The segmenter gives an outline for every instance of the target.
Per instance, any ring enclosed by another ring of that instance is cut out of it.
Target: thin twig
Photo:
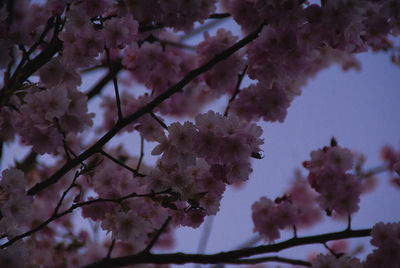
[[[22,54],[22,61],[20,62],[24,62],[28,61],[29,62],[30,60],[29,55],[24,45],[18,45],[18,48],[21,50]]]
[[[143,251],[142,253],[149,253],[150,251],[158,240],[160,236],[165,230],[170,222],[172,218],[173,217],[169,216],[158,231],[157,231],[155,235],[148,245]]]
[[[136,169],[137,172],[139,172],[140,168],[144,155],[144,138],[145,137],[141,136],[140,154]]]
[[[107,63],[109,67],[112,78],[113,81],[115,94],[119,120],[122,120],[123,118],[122,110],[119,92],[117,78],[115,72],[113,71],[113,67],[111,63],[110,57],[110,53],[108,48],[106,46],[105,48],[107,59]]]
[[[125,168],[133,173],[134,173],[135,176],[140,177],[145,177],[146,175],[139,173],[137,170],[130,167],[125,164],[104,151],[105,150],[100,150],[100,152],[101,154],[109,159],[115,163]]]
[[[378,167],[369,169],[369,170],[365,172],[361,172],[359,176],[361,178],[368,178],[382,172],[384,172],[388,170],[387,166],[380,166]]]
[[[111,243],[110,248],[109,246],[108,252],[105,258],[108,259],[111,257],[111,254],[115,244],[116,240],[115,238],[114,238]]]
[[[87,96],[89,100],[100,93],[101,93],[101,91],[108,83],[110,81],[113,79],[113,75],[110,70],[109,72],[102,77],[91,89],[87,91],[86,96]],[[116,75],[123,69],[123,67],[120,60],[112,63],[112,68],[115,76]]]
[[[337,258],[338,258],[342,255],[344,254],[339,254],[337,253],[333,250],[324,242],[323,244],[322,242],[323,245],[331,254]]]
[[[155,119],[164,129],[168,130],[168,126],[160,119],[152,112],[150,112],[151,117]]]
[[[348,213],[347,222],[348,220],[347,230],[351,230],[351,215],[352,214]]]
[[[234,93],[233,94],[230,99],[229,98],[228,104],[225,110],[224,115],[225,117],[228,116],[228,113],[231,103],[236,97],[239,94],[240,90],[241,83],[243,79],[248,68],[248,66],[247,64],[242,72],[243,73],[238,74],[238,78]]]
[[[76,184],[75,184],[77,179],[80,175],[81,173],[80,171],[76,171],[75,175],[69,187],[63,192],[62,196],[59,201],[53,213],[53,216],[58,214],[59,209],[61,206],[65,198],[65,197],[72,188],[76,186]]]
[[[4,85],[7,85],[9,82],[12,68],[14,65],[16,61],[15,55],[13,47],[10,47],[9,50],[9,55],[11,58],[10,62],[8,63],[6,71],[4,73],[3,77]],[[1,101],[0,103],[1,105],[5,105],[6,102],[2,103]],[[5,88],[1,89],[4,90],[4,89]]]
[[[67,159],[67,161],[70,161],[72,159],[70,155],[70,153],[76,158],[77,156],[73,151],[67,144],[66,139],[66,134],[64,130],[62,129],[58,119],[56,117],[55,119],[56,125],[59,133],[62,134],[63,138],[62,140],[64,149]],[[80,163],[84,166],[86,165],[84,163]]]

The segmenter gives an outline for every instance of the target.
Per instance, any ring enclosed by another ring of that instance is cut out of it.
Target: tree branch
[[[60,18],[57,18],[56,24],[54,26],[54,31],[53,36],[48,46],[36,57],[30,61],[22,67],[22,65],[17,68],[12,76],[9,81],[0,92],[2,93],[0,97],[7,97],[14,91],[19,88],[22,83],[35,72],[39,69],[45,64],[52,59],[55,54],[61,50],[63,45],[62,41],[58,39],[58,34],[62,23]]]
[[[159,230],[158,230],[153,238],[146,248],[143,251],[143,253],[149,253],[150,251],[158,240],[160,236],[165,230],[170,222],[172,218],[170,215],[165,222],[163,224]]]
[[[230,99],[229,98],[228,104],[225,110],[224,115],[225,117],[229,115],[228,114],[231,103],[236,97],[240,92],[240,89],[241,83],[245,75],[248,68],[248,66],[247,64],[241,74],[238,75],[238,78],[234,93],[233,94]]]
[[[41,230],[45,227],[50,223],[72,212],[76,209],[85,206],[90,205],[101,202],[105,202],[120,203],[125,200],[130,198],[139,197],[153,197],[157,195],[166,194],[170,193],[170,190],[155,193],[145,194],[136,194],[135,192],[125,196],[119,198],[113,199],[99,198],[86,201],[73,204],[70,208],[61,213],[54,214],[48,219],[40,224],[36,227],[26,232],[16,236],[0,246],[0,250],[1,249],[5,248],[26,237]]]
[[[111,71],[110,71],[105,75],[104,75],[102,79],[97,82],[86,94],[89,100],[100,93],[103,88],[113,79],[113,75]],[[120,61],[118,61],[112,63],[112,67],[114,72],[114,75],[117,75],[123,68],[123,67]]]
[[[182,79],[176,84],[158,96],[146,105],[134,113],[118,121],[110,131],[109,131],[88,149],[72,160],[64,164],[58,171],[48,178],[32,187],[28,192],[29,195],[34,195],[60,180],[68,171],[91,156],[100,151],[102,147],[118,133],[122,129],[144,115],[153,111],[156,107],[176,93],[180,91],[195,78],[209,70],[219,62],[224,60],[249,43],[258,37],[258,35],[262,28],[267,23],[263,23],[258,29],[236,43],[229,48],[213,57],[212,59],[201,66],[191,71]]]
[[[168,126],[160,119],[152,112],[150,112],[150,116],[158,122],[164,129],[168,130]]]
[[[115,237],[112,241],[110,246],[108,250],[107,256],[104,258],[109,259],[111,256],[111,254],[115,244],[116,240]]]
[[[121,120],[123,119],[121,104],[119,93],[118,83],[116,74],[113,69],[113,67],[111,63],[109,50],[106,46],[105,49],[107,60],[108,67],[109,67],[113,82],[114,86],[115,95],[117,108],[118,114],[118,119]]]
[[[145,177],[145,175],[138,172],[136,168],[136,170],[128,166],[122,162],[105,152],[106,151],[100,150],[100,152],[101,154],[109,159],[115,163],[125,168],[133,173],[134,173],[135,176],[140,177]]]
[[[74,176],[73,180],[70,185],[63,193],[53,213],[53,216],[58,214],[59,209],[61,206],[65,198],[65,197],[72,188],[76,186],[75,181],[76,183],[77,178],[79,177],[81,173],[80,171],[76,171],[75,175]]]
[[[311,267],[311,263],[306,261],[295,259],[286,258],[277,256],[269,256],[265,257],[247,259],[240,259],[235,261],[227,262],[227,264],[253,264],[269,262],[276,262],[303,266],[307,267]]]
[[[209,17],[209,19],[217,19],[226,18],[231,16],[230,13],[213,13],[215,14],[211,14]]]
[[[144,138],[145,137],[141,136],[140,154],[137,164],[137,165],[136,169],[138,173],[139,172],[141,165],[144,155]]]
[[[281,251],[290,248],[302,245],[315,244],[319,244],[334,240],[338,240],[348,238],[353,238],[370,236],[371,229],[362,229],[358,230],[346,230],[339,232],[329,233],[318,235],[294,238],[275,244],[269,245],[265,245],[218,253],[216,254],[188,254],[182,253],[160,254],[142,253],[100,261],[83,267],[81,268],[103,268],[118,267],[136,264],[174,264],[197,263],[206,264],[231,263],[240,262],[240,259],[250,257],[255,255]]]

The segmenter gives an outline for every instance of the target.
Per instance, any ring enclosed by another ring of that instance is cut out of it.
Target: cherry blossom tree
[[[0,267],[112,267],[145,265],[152,266],[193,263],[206,264],[254,264],[276,262],[290,266],[327,267],[396,267],[400,261],[400,222],[379,223],[366,229],[353,228],[351,218],[359,209],[361,195],[373,189],[374,178],[383,172],[390,174],[394,186],[400,186],[400,152],[388,145],[382,149],[383,166],[379,168],[365,167],[364,157],[329,136],[325,147],[314,149],[302,164],[307,174],[296,173],[296,178],[286,191],[273,197],[255,197],[251,208],[254,231],[263,241],[262,245],[253,245],[213,254],[173,252],[174,232],[182,226],[198,228],[206,218],[218,214],[223,195],[227,188],[243,185],[252,175],[254,161],[267,161],[261,148],[265,137],[259,122],[284,122],[290,105],[300,95],[307,83],[321,71],[334,64],[345,70],[361,68],[354,54],[369,51],[389,51],[394,64],[400,64],[400,57],[392,41],[400,32],[400,2],[396,0],[345,0],[313,2],[297,0],[172,0],[49,0],[42,3],[19,0],[0,1],[0,69],[3,79],[0,83],[0,127],[1,157],[9,153],[2,145],[16,143],[31,150],[24,159],[2,170],[0,184]],[[343,230],[304,237],[301,232],[318,224],[323,219],[346,219],[347,227]],[[306,259],[287,258],[279,255],[285,249],[323,243],[330,254],[317,253]],[[358,259],[341,242],[327,243],[368,236],[373,249],[365,259]],[[207,31],[225,19],[231,19],[242,31],[238,36],[222,26],[214,34]],[[225,99],[223,113],[208,109],[208,103]],[[83,86],[89,75],[105,72],[91,87]],[[122,134],[128,135],[129,141],[117,146],[109,145]],[[185,38],[199,34],[200,41],[193,45],[185,42]],[[87,105],[94,99],[100,102],[100,109],[90,110]],[[281,240],[281,232],[292,232],[292,239]],[[109,83],[114,87],[112,95],[102,92]],[[132,152],[131,143],[138,143],[138,150]],[[99,229],[107,233],[98,239]],[[42,155],[48,155],[53,161],[46,161]],[[153,148],[145,151],[144,143]],[[101,125],[93,122],[101,117]],[[151,155],[155,162],[146,158]]]

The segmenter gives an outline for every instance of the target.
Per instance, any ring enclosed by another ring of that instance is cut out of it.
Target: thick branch
[[[28,191],[28,195],[34,195],[55,183],[71,169],[91,156],[100,151],[102,147],[118,133],[121,129],[130,124],[142,116],[153,111],[156,107],[176,93],[182,91],[182,89],[194,79],[203,73],[205,73],[222,60],[224,60],[249,43],[258,37],[258,35],[265,23],[256,30],[226,50],[218,54],[208,62],[198,68],[191,71],[181,80],[176,84],[158,96],[136,112],[118,121],[113,128],[109,131],[92,146],[77,157],[66,163],[57,172],[47,179],[37,184]]]
[[[268,256],[266,257],[255,258],[245,259],[241,259],[234,261],[228,263],[231,264],[253,264],[269,262],[274,262],[283,263],[302,266],[311,267],[311,263],[310,263],[306,261],[295,259],[286,258],[277,256]]]
[[[281,251],[290,248],[302,245],[313,244],[319,244],[334,240],[369,236],[371,232],[371,229],[362,229],[360,230],[349,230],[312,236],[294,238],[272,245],[265,245],[213,254],[187,254],[183,253],[161,254],[157,254],[145,253],[121,257],[101,261],[82,267],[84,268],[119,267],[128,265],[149,263],[158,264],[174,264],[197,263],[206,264],[229,263],[239,263],[241,258],[247,258],[255,255]]]
[[[59,18],[55,26],[55,30],[52,39],[47,47],[36,57],[30,61],[20,69],[18,68],[14,73],[9,82],[1,91],[5,95],[9,94],[20,87],[21,83],[22,83],[35,72],[52,59],[55,54],[61,50],[63,45],[62,41],[58,39],[58,35],[59,27],[61,23]]]

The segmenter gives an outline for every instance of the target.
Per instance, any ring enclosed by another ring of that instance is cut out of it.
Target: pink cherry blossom
[[[364,267],[358,258],[352,258],[345,256],[344,256],[337,258],[335,256],[331,255],[324,255],[320,254],[315,258],[311,261],[311,263],[313,268],[337,267],[350,268],[354,267],[356,268],[360,268]]]
[[[104,33],[106,45],[109,48],[121,48],[125,46],[130,40],[134,39],[138,33],[138,23],[130,16],[126,16],[122,18],[113,18],[109,20],[104,23]],[[124,27],[120,27],[120,25],[124,25]]]

